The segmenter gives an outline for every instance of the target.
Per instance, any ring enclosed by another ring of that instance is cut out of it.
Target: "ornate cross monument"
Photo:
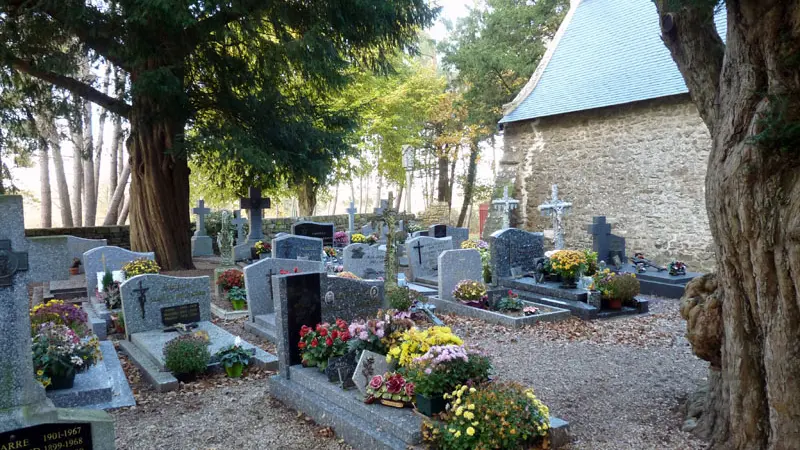
[[[233,252],[234,242],[234,234],[232,228],[231,214],[227,211],[222,211],[221,216],[221,225],[220,230],[217,236],[217,241],[221,257],[221,265],[224,267],[231,267],[235,265]]]
[[[563,249],[565,245],[564,239],[563,222],[563,217],[572,206],[572,202],[565,202],[559,199],[558,198],[558,188],[555,183],[552,187],[552,196],[550,202],[548,202],[538,206],[538,210],[545,216],[551,216],[553,221],[554,239],[554,247],[558,250]]]
[[[205,223],[205,216],[209,214],[211,210],[205,207],[203,198],[198,201],[198,206],[191,211],[198,216],[196,230],[191,240],[192,252],[192,257],[201,256],[209,256],[213,255],[213,241],[207,234]]]
[[[509,197],[508,192],[508,185],[504,189],[504,193],[502,198],[493,200],[492,203],[496,210],[502,211],[502,228],[505,229],[510,228],[510,219],[511,211],[517,208],[520,201]]]

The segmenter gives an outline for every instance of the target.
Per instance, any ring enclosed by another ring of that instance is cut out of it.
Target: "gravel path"
[[[706,364],[693,356],[684,337],[685,325],[678,313],[678,301],[651,298],[651,315],[587,322],[573,319],[557,323],[539,324],[516,331],[457,316],[442,317],[468,342],[479,344],[493,356],[498,378],[519,381],[534,388],[553,414],[571,422],[572,449],[702,449],[703,443],[680,431],[680,402],[705,378]],[[329,429],[318,426],[302,415],[271,400],[265,380],[269,373],[256,372],[237,382],[217,375],[183,386],[178,393],[156,394],[138,380],[138,371],[123,361],[137,397],[138,406],[112,412],[117,420],[117,446],[119,450],[170,449],[174,450],[251,448],[268,449],[332,449],[349,448],[338,440]],[[241,320],[218,324],[274,353],[274,347],[245,332]]]

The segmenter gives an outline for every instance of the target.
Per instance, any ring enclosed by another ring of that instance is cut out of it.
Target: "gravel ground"
[[[493,356],[498,378],[518,381],[533,387],[554,415],[570,421],[573,440],[570,449],[702,449],[704,444],[681,431],[680,403],[705,378],[706,364],[693,356],[684,337],[685,325],[678,313],[678,301],[651,298],[651,315],[588,322],[572,319],[557,323],[542,323],[516,331],[466,318],[447,315],[442,318],[469,342],[477,343]],[[271,400],[265,380],[269,372],[253,372],[240,381],[229,380],[218,374],[184,386],[176,393],[157,394],[140,382],[137,370],[123,361],[137,399],[137,406],[112,412],[117,421],[117,448],[121,450],[148,449],[230,449],[234,448],[285,449],[349,449],[335,437],[330,429],[320,427],[306,417]],[[245,331],[240,320],[217,324],[270,352],[275,352],[274,346]]]

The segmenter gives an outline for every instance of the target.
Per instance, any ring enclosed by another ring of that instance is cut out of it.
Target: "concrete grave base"
[[[693,279],[702,276],[702,273],[688,272],[684,275],[676,276],[672,276],[666,271],[658,271],[649,267],[647,272],[639,273],[633,264],[629,264],[623,267],[622,272],[635,273],[640,282],[640,290],[641,294],[658,296],[677,299],[682,298],[686,285]]]
[[[366,405],[359,391],[355,389],[344,391],[337,384],[328,382],[327,377],[316,368],[305,368],[298,365],[290,367],[290,379],[286,379],[283,374],[271,377],[268,381],[271,395],[288,406],[309,415],[320,425],[332,427],[338,436],[354,448],[376,450],[404,450],[408,448],[422,448],[421,424],[425,417],[410,408],[398,409],[377,404]],[[569,442],[567,422],[551,416],[552,448],[558,448]]]
[[[209,256],[213,255],[213,239],[209,236],[193,236],[191,240],[192,257],[196,257]]]
[[[438,312],[443,313],[453,313],[463,316],[477,318],[489,323],[497,324],[513,328],[517,328],[521,327],[539,322],[553,322],[567,319],[571,314],[569,310],[522,300],[525,306],[533,306],[539,308],[540,313],[532,316],[514,316],[495,311],[481,309],[466,305],[455,301],[443,300],[438,297],[430,297],[429,302],[436,306]]]
[[[211,313],[216,317],[223,320],[233,320],[249,316],[248,310],[227,310],[211,302],[210,307]]]
[[[438,289],[434,288],[424,285],[416,283],[408,283],[409,289],[414,291],[426,297],[434,296],[438,294]]]
[[[98,313],[98,309],[88,302],[84,302],[81,307],[87,314],[88,321],[92,329],[92,332],[96,335],[98,339],[102,341],[107,339],[107,334],[110,323],[111,323],[110,314],[103,318]],[[104,304],[100,304],[102,307],[102,311],[108,312]]]
[[[85,281],[85,277],[82,273],[81,275],[70,275],[70,278],[66,280],[55,280],[44,284],[43,300],[46,302],[52,299],[70,300],[87,297],[88,295]]]
[[[254,321],[246,321],[244,324],[244,328],[249,331],[268,340],[273,343],[277,343],[278,342],[275,313],[269,313],[256,316]]]
[[[160,330],[152,330],[133,334],[130,341],[121,341],[120,346],[143,373],[145,377],[157,391],[163,392],[177,389],[178,381],[165,369],[163,349],[166,343],[178,336],[179,332],[164,332]],[[208,333],[210,341],[209,351],[213,357],[220,349],[234,344],[235,336],[223,329],[209,322],[199,322],[198,327],[191,331],[204,331]],[[277,357],[245,341],[241,345],[246,349],[256,348],[255,357],[250,361],[254,366],[272,370],[277,370]],[[211,370],[215,369],[212,363]]]
[[[58,407],[77,407],[89,409],[111,409],[135,405],[135,400],[125,375],[113,344],[108,341],[99,343],[103,358],[99,363],[93,366],[87,371],[76,375],[73,388],[46,392],[47,397]]]

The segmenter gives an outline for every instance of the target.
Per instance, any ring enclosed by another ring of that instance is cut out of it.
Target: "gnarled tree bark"
[[[800,155],[800,133],[795,131],[800,123],[800,0],[727,0],[727,43],[723,43],[713,28],[714,1],[656,1],[661,18],[663,38],[686,81],[695,104],[710,131],[713,141],[706,178],[706,204],[717,257],[719,294],[723,298],[722,313],[723,327],[719,376],[710,391],[719,390],[714,412],[720,416],[711,432],[713,449],[800,449],[800,271]]]

